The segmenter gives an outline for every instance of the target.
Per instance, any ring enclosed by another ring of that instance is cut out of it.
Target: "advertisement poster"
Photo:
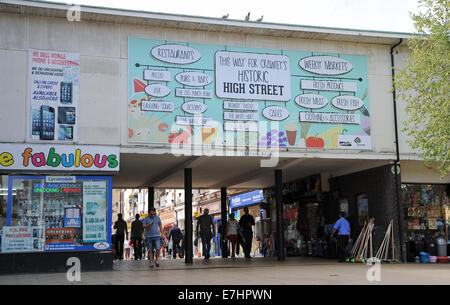
[[[370,107],[368,89],[367,57],[359,55],[337,54],[291,50],[262,49],[144,39],[128,37],[128,143],[148,143],[169,144],[173,143],[227,146],[233,143],[237,146],[254,147],[266,147],[348,149],[371,150]]]
[[[64,227],[67,228],[77,228],[81,227],[81,209],[78,207],[65,207],[64,212]]]
[[[2,231],[1,250],[2,253],[22,252],[26,252],[33,251],[33,236],[32,227],[28,226],[4,226]]]
[[[30,48],[29,53],[29,67],[30,89],[29,95],[30,101],[30,115],[29,134],[30,140],[63,141],[77,141],[77,115],[78,105],[79,83],[80,57],[79,53],[72,53],[53,51],[35,50]]]
[[[107,204],[106,181],[83,181],[83,242],[85,243],[107,241]]]

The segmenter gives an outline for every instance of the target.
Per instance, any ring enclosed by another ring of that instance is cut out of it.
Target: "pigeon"
[[[257,22],[261,22],[262,21],[264,16],[261,16],[258,20],[257,18]]]
[[[250,17],[250,13],[249,11],[246,17],[245,16],[245,21],[249,21]]]
[[[222,16],[223,19],[227,19],[229,16],[229,14],[225,15]]]

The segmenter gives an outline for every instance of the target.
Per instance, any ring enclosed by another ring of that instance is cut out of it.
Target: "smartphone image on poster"
[[[58,124],[75,124],[75,107],[58,107]]]
[[[32,138],[35,139],[40,139],[41,125],[41,113],[39,109],[33,109],[32,112]]]
[[[63,104],[72,104],[72,82],[61,82],[60,85],[60,102]]]
[[[40,139],[43,140],[52,140],[54,139],[55,119],[55,108],[43,105],[42,105],[40,110],[41,112],[41,126]]]
[[[73,140],[73,126],[65,125],[59,125],[58,128],[58,140]]]

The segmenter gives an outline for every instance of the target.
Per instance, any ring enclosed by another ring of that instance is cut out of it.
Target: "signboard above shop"
[[[180,144],[227,146],[265,147],[344,149],[371,149],[371,124],[368,85],[367,56],[358,55],[271,49],[263,49],[183,42],[174,42],[129,37],[128,43],[128,139],[129,143]],[[310,137],[319,138],[323,146],[308,146]],[[251,138],[257,141],[240,141]],[[243,138],[237,133],[247,133]]]
[[[264,198],[263,195],[263,191],[261,190],[256,190],[250,192],[230,197],[230,208],[232,209],[239,208],[255,204],[262,202]]]
[[[120,159],[120,149],[116,147],[103,146],[65,145],[25,144],[0,144],[0,170],[22,171],[63,171],[67,172],[74,171],[88,171],[111,172],[119,171]]]

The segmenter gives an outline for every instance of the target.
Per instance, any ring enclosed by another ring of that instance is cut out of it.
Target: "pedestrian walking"
[[[150,268],[153,268],[154,266],[159,267],[159,262],[160,252],[161,246],[160,235],[162,231],[162,226],[161,219],[156,214],[156,208],[150,208],[149,212],[149,216],[148,216],[142,220],[143,227],[146,229],[145,236],[146,240],[146,244],[148,251],[148,255],[150,264]],[[153,251],[156,251],[155,256]]]
[[[229,219],[226,225],[226,235],[228,239],[231,243],[231,257],[234,258],[235,256],[236,246],[237,241],[238,243],[238,237],[239,237],[238,233],[239,225],[237,221],[236,221],[234,217],[234,213],[229,214]]]
[[[337,231],[337,243],[339,262],[344,262],[346,258],[348,255],[348,253],[346,253],[346,248],[349,240],[350,234],[350,226],[349,222],[345,219],[345,212],[340,212],[340,217],[336,222],[331,233],[330,237],[334,237],[333,236]]]
[[[162,253],[162,257],[166,258],[167,255],[166,254],[168,253],[167,248],[168,244],[167,246],[167,237],[163,235],[164,236],[161,236]]]
[[[174,223],[172,228],[169,231],[168,239],[171,240],[172,244],[172,255],[175,260],[177,256],[177,253],[180,258],[181,256],[180,242],[182,239],[182,233],[180,229],[178,227],[177,223]]]
[[[130,242],[127,238],[127,241],[126,239],[124,244],[125,254],[125,259],[128,260],[130,259],[131,253],[131,244],[130,246],[131,240]]]
[[[140,216],[139,214],[136,214],[135,219],[132,223],[131,228],[131,241],[133,245],[134,251],[134,260],[138,260],[142,259],[142,237],[144,232],[144,228],[142,222],[139,220]]]
[[[203,215],[199,216],[197,220],[197,230],[198,232],[200,226],[200,236],[202,243],[202,250],[204,257],[205,260],[209,260],[210,256],[211,240],[215,234],[215,228],[214,224],[213,219],[209,214],[209,210],[205,208]]]
[[[116,258],[117,259],[122,260],[123,258],[125,236],[128,241],[128,236],[127,223],[123,220],[122,215],[120,212],[118,215],[118,219],[114,224],[114,228],[116,231],[115,238]]]
[[[185,250],[185,244],[186,244],[184,231],[182,228],[181,232],[180,241],[181,239],[180,250],[180,258],[184,258]]]
[[[246,258],[251,258],[250,254],[252,245],[253,234],[252,227],[255,223],[253,216],[249,214],[249,212],[248,207],[244,207],[244,215],[242,215],[239,221],[239,225],[243,235],[244,243],[244,254]]]

